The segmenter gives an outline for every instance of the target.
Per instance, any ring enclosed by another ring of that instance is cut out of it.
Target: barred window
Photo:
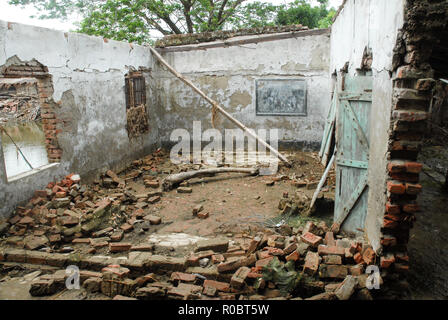
[[[146,95],[145,80],[141,72],[129,72],[125,77],[125,84],[126,106],[127,109],[138,106],[146,104]]]

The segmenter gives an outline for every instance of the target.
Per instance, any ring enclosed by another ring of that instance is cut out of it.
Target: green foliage
[[[265,281],[270,281],[276,284],[283,296],[292,292],[296,288],[300,281],[301,277],[299,273],[295,269],[295,261],[289,261],[286,263],[281,262],[277,257],[274,257],[267,265],[263,267],[262,276]]]
[[[65,19],[74,13],[82,17],[78,31],[87,34],[100,36],[116,40],[124,40],[139,43],[149,43],[154,35],[155,30],[164,35],[233,29],[250,28],[278,25],[299,24],[313,28],[318,27],[322,28],[327,27],[331,24],[331,18],[336,13],[334,9],[327,10],[328,0],[318,0],[320,5],[314,7],[310,5],[310,0],[298,0],[288,5],[275,5],[263,2],[243,3],[247,0],[8,0],[11,5],[32,5],[40,11],[39,19],[58,18]]]
[[[327,9],[328,0],[320,0],[320,6],[313,6],[306,0],[296,0],[287,6],[284,6],[278,10],[278,13],[275,21],[277,25],[282,25],[301,24],[310,28],[326,28],[330,26],[332,21],[332,18],[336,12],[335,9]]]

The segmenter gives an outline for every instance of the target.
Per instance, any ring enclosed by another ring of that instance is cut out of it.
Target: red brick
[[[188,257],[186,263],[187,266],[198,266],[199,264],[199,262],[200,258],[196,256],[192,255],[193,256]]]
[[[380,267],[386,269],[390,267],[395,261],[395,258],[393,254],[389,253],[380,258]]]
[[[324,243],[329,246],[334,246],[336,245],[336,241],[335,241],[333,232],[326,232],[325,236]]]
[[[257,254],[258,259],[263,260],[261,259],[265,259],[273,256],[271,254],[269,251],[259,251],[255,254]]]
[[[405,167],[406,165],[406,171],[410,173],[420,173],[422,169],[422,163],[414,162],[406,162]]]
[[[354,260],[357,264],[361,264],[364,263],[363,257],[362,257],[361,253],[357,252],[354,256]]]
[[[399,182],[389,181],[387,183],[387,190],[392,193],[395,194],[403,194],[406,192],[406,188],[404,184]]]
[[[221,282],[213,280],[205,280],[203,286],[206,287],[212,287],[221,292],[230,292],[230,285],[229,283]]]
[[[388,172],[393,173],[401,172],[405,172],[406,171],[406,167],[403,162],[389,162],[388,165]]]
[[[197,212],[197,217],[201,219],[205,219],[209,217],[209,212],[199,212],[198,214]]]
[[[196,276],[195,275],[181,272],[173,272],[170,277],[171,281],[191,282],[193,282],[196,280]]]
[[[428,79],[418,79],[415,86],[415,89],[419,91],[428,91],[432,89],[436,81],[435,80],[431,78],[426,78]]]
[[[67,196],[67,192],[63,191],[58,191],[57,193],[56,191],[55,197],[58,198],[65,198]]]
[[[335,222],[334,222],[331,227],[330,229],[334,234],[338,234],[340,230],[340,226],[341,228],[340,224],[339,224]]]
[[[318,236],[315,235],[310,232],[306,232],[301,236],[301,240],[306,243],[312,246],[313,247],[317,247],[322,241],[322,237]]]
[[[409,266],[405,264],[399,263],[395,263],[394,266],[394,270],[401,273],[407,273],[409,270]]]
[[[363,264],[356,264],[358,265],[351,266],[349,267],[349,271],[350,275],[357,276],[358,276],[362,275],[364,271],[364,267]]]
[[[131,232],[129,231],[133,230],[133,226],[127,223],[124,224],[119,227],[125,232]]]
[[[256,272],[251,271],[248,275],[247,277],[251,279],[263,278],[262,277],[262,273]]]
[[[244,286],[246,278],[248,277],[248,275],[251,271],[252,270],[246,267],[241,267],[235,272],[231,279],[230,284],[233,288],[240,289]]]
[[[141,244],[139,245],[133,245],[130,249],[130,251],[135,251],[152,252],[153,248],[155,247],[151,244]]]
[[[257,260],[255,264],[256,267],[262,267],[268,265],[270,261],[275,257],[271,256],[270,257],[263,259]]]
[[[132,246],[132,244],[130,243],[109,243],[109,251],[112,252],[120,252],[129,251],[129,250]]]
[[[390,204],[392,203],[388,202],[386,204],[386,212],[389,214],[398,214],[402,211],[400,211],[400,206],[395,204]]]
[[[408,263],[409,261],[409,256],[405,253],[400,252],[395,254],[395,258],[397,262],[404,262]]]
[[[382,239],[381,240],[381,245],[384,246],[395,246],[397,244],[397,240],[394,236],[388,235],[384,235]]]
[[[349,252],[353,255],[357,252],[361,251],[360,250],[360,248],[361,244],[359,243],[352,243],[349,249]]]
[[[247,251],[248,253],[252,253],[255,252],[260,242],[260,240],[258,239],[252,239],[250,243],[249,244]]]
[[[77,239],[73,239],[72,242],[74,244],[90,244],[91,239],[89,238],[75,238]]]
[[[422,188],[423,187],[419,184],[416,184],[406,183],[406,193],[408,194],[415,195],[420,193]]]
[[[402,221],[406,216],[407,215],[401,214],[386,214],[384,217],[385,219],[395,221]]]
[[[121,278],[123,278],[129,275],[130,271],[128,268],[122,267],[119,265],[108,265],[108,266],[103,268],[101,271],[103,273],[112,273],[120,277]]]
[[[18,224],[25,225],[33,225],[34,223],[34,219],[30,217],[26,216],[19,220]]]
[[[325,255],[327,256],[323,256],[323,263],[326,264],[331,264],[340,265],[342,264],[342,260],[341,256],[335,255]]]
[[[56,243],[61,241],[61,235],[59,234],[51,234],[53,235],[49,235],[48,238],[51,244],[52,243]]]
[[[376,255],[373,249],[369,247],[365,249],[363,253],[363,260],[369,265],[373,264]]]
[[[393,119],[404,121],[412,122],[426,120],[428,116],[427,112],[421,111],[412,111],[400,110],[396,110],[394,111],[393,112]]]
[[[212,255],[211,258],[212,263],[215,264],[219,263],[224,262],[225,259],[223,255],[221,254],[214,254],[216,255]]]
[[[383,228],[389,229],[393,229],[397,227],[398,227],[398,222],[385,218],[384,220],[383,218]]]
[[[25,263],[26,261],[26,252],[27,251],[18,249],[19,250],[9,250],[6,254],[8,263],[9,262],[16,262]]]
[[[34,192],[34,196],[36,197],[47,198],[47,191],[45,190],[37,190]]]
[[[344,279],[348,274],[348,270],[347,266],[343,265],[321,265],[319,269],[319,275],[321,278],[325,278]]]
[[[297,248],[297,244],[298,243],[294,242],[290,244],[283,250],[283,251],[285,255],[288,255],[294,252]]]
[[[221,263],[217,265],[218,272],[221,272],[219,273],[235,270],[242,266],[249,266],[255,264],[257,261],[255,254],[251,254],[250,256],[246,257],[237,258],[237,259],[226,262]]]
[[[338,255],[342,257],[345,256],[345,251],[343,247],[333,246],[319,245],[318,248],[318,254],[322,256],[323,255]]]
[[[268,252],[270,256],[271,255],[276,256],[280,256],[284,255],[284,251],[281,249],[273,247],[265,247],[262,252]]]
[[[293,251],[292,253],[287,256],[286,257],[286,261],[295,261],[299,260],[300,256],[300,255],[297,251]]]
[[[304,272],[310,275],[314,275],[317,271],[319,267],[319,257],[317,253],[310,251],[308,251],[306,256],[305,259],[305,263],[303,269]]]
[[[158,188],[159,186],[159,182],[154,180],[152,181],[145,181],[145,186],[153,188]]]

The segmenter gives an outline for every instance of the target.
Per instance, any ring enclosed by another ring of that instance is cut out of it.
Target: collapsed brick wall
[[[388,270],[391,276],[400,278],[409,270],[407,250],[407,245],[409,238],[409,232],[415,220],[415,215],[420,209],[416,198],[423,188],[419,183],[419,174],[422,169],[422,164],[417,161],[418,156],[426,129],[426,125],[434,81],[434,70],[430,63],[433,47],[441,41],[440,34],[447,27],[448,17],[448,3],[444,0],[410,0],[406,3],[405,14],[405,22],[398,36],[393,58],[393,70],[395,74],[393,81],[393,91],[392,112],[388,153],[388,163],[387,200],[383,224],[381,241],[383,252],[381,260],[381,267]]]
[[[56,103],[52,100],[53,90],[52,79],[47,67],[34,60],[27,62],[23,62],[16,58],[12,64],[3,66],[1,70],[1,75],[6,78],[37,78],[38,97],[39,97],[40,110],[46,142],[46,147],[49,163],[55,163],[60,162],[62,154],[62,150],[59,145],[57,135],[62,131],[57,128],[58,120],[55,113],[55,107]]]

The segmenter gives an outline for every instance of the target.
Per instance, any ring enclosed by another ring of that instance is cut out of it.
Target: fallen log
[[[218,168],[214,168],[204,169],[192,171],[183,172],[175,174],[172,174],[163,179],[162,184],[163,191],[167,191],[171,190],[177,186],[182,182],[189,179],[197,177],[215,175],[213,174],[222,173],[232,172],[241,173],[247,173],[251,175],[256,175],[260,172],[258,168],[247,168],[225,167]]]

